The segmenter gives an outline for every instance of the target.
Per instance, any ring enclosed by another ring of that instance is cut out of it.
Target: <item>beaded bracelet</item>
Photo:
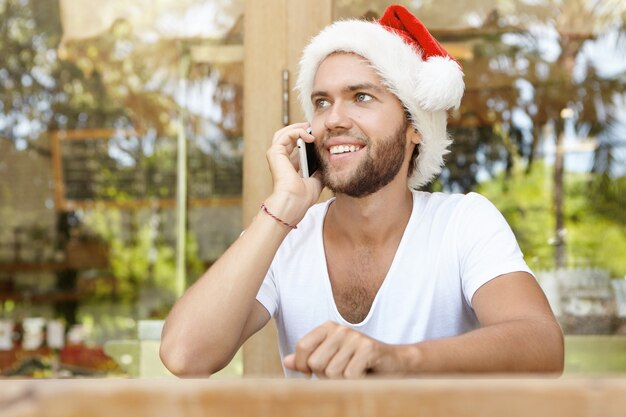
[[[281,219],[269,211],[264,202],[263,204],[262,202],[261,207],[264,213],[265,213],[283,225],[284,225],[292,229],[297,229],[297,225],[293,225]]]

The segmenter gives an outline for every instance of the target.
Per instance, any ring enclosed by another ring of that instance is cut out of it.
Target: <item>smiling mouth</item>
[[[333,155],[341,154],[346,153],[353,153],[358,151],[362,148],[361,146],[351,145],[334,145],[336,146],[331,146],[329,149],[330,154]]]

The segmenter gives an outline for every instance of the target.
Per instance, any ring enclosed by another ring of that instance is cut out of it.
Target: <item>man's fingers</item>
[[[297,123],[285,127],[279,130],[275,133],[272,141],[272,145],[282,145],[295,144],[296,139],[300,137],[304,139],[310,139],[314,137],[307,131],[309,124],[307,123]]]
[[[283,127],[275,132],[274,137],[275,138],[279,136],[280,134],[285,132],[291,129],[298,128],[302,128],[306,129],[310,126],[308,122],[297,122],[299,123],[294,123]]]
[[[295,357],[295,353],[293,353],[288,355],[283,359],[283,363],[286,368],[293,370],[297,370],[296,368]]]
[[[295,353],[294,355],[293,353],[288,355],[283,359],[283,363],[285,367],[292,370],[296,370],[295,367]]]
[[[355,330],[328,321],[302,338],[297,344],[295,353],[285,357],[284,363],[287,368],[310,374],[314,372],[318,377],[339,378],[359,378],[367,375],[370,369],[374,369],[378,365],[387,345],[370,338]]]
[[[292,175],[295,167],[296,172],[299,168],[299,161],[296,142],[299,137],[311,141],[315,138],[307,132],[308,123],[297,123],[285,127],[276,132],[272,140],[272,144],[268,149],[266,153],[266,157],[269,163],[271,172],[273,177],[277,179],[277,174],[288,172]]]
[[[335,360],[340,351],[344,349],[346,344],[354,335],[352,330],[342,326],[326,324],[327,332],[326,337],[309,357],[307,364],[312,371],[320,377],[337,377],[333,374],[328,374],[328,368],[330,363]]]
[[[361,378],[367,375],[369,370],[377,360],[377,351],[376,346],[377,342],[371,339],[364,339],[366,340],[361,340],[359,344],[344,370],[343,375],[345,378],[350,379]]]
[[[295,360],[295,369],[298,371],[311,374],[312,372],[308,364],[309,357],[325,339],[327,335],[327,329],[323,325],[313,330],[298,341],[296,345]]]
[[[326,366],[326,376],[333,379],[343,378],[347,367],[352,358],[356,352],[364,336],[362,334],[355,331],[351,331],[347,336],[343,338],[341,346]]]
[[[283,359],[283,363],[286,368],[294,371],[298,371],[298,369],[296,369],[296,365],[295,358],[296,357],[295,353],[293,353],[288,355]],[[311,373],[306,372],[302,372],[308,377],[312,376],[311,375]]]
[[[299,170],[300,168],[300,163],[299,152],[297,151],[297,147],[294,147],[294,149],[291,153],[290,156],[290,160],[296,170]]]

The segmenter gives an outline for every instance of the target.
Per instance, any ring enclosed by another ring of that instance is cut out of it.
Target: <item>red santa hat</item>
[[[389,90],[396,95],[410,113],[413,125],[422,135],[415,171],[410,174],[409,184],[413,189],[429,183],[441,170],[444,163],[443,158],[452,142],[447,133],[447,110],[459,107],[464,89],[463,72],[461,66],[437,41],[420,21],[401,5],[389,6],[379,21],[348,20],[338,21],[330,25],[312,39],[303,52],[296,88],[299,92],[301,104],[308,120],[312,120],[314,107],[310,99],[315,75],[320,64],[328,55],[337,52],[355,53],[366,59],[378,73]]]

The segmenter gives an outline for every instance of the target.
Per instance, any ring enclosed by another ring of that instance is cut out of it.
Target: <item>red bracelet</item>
[[[297,229],[297,226],[289,223],[279,218],[269,211],[264,202],[261,205],[261,209],[268,215],[283,225],[284,225],[292,229]]]

